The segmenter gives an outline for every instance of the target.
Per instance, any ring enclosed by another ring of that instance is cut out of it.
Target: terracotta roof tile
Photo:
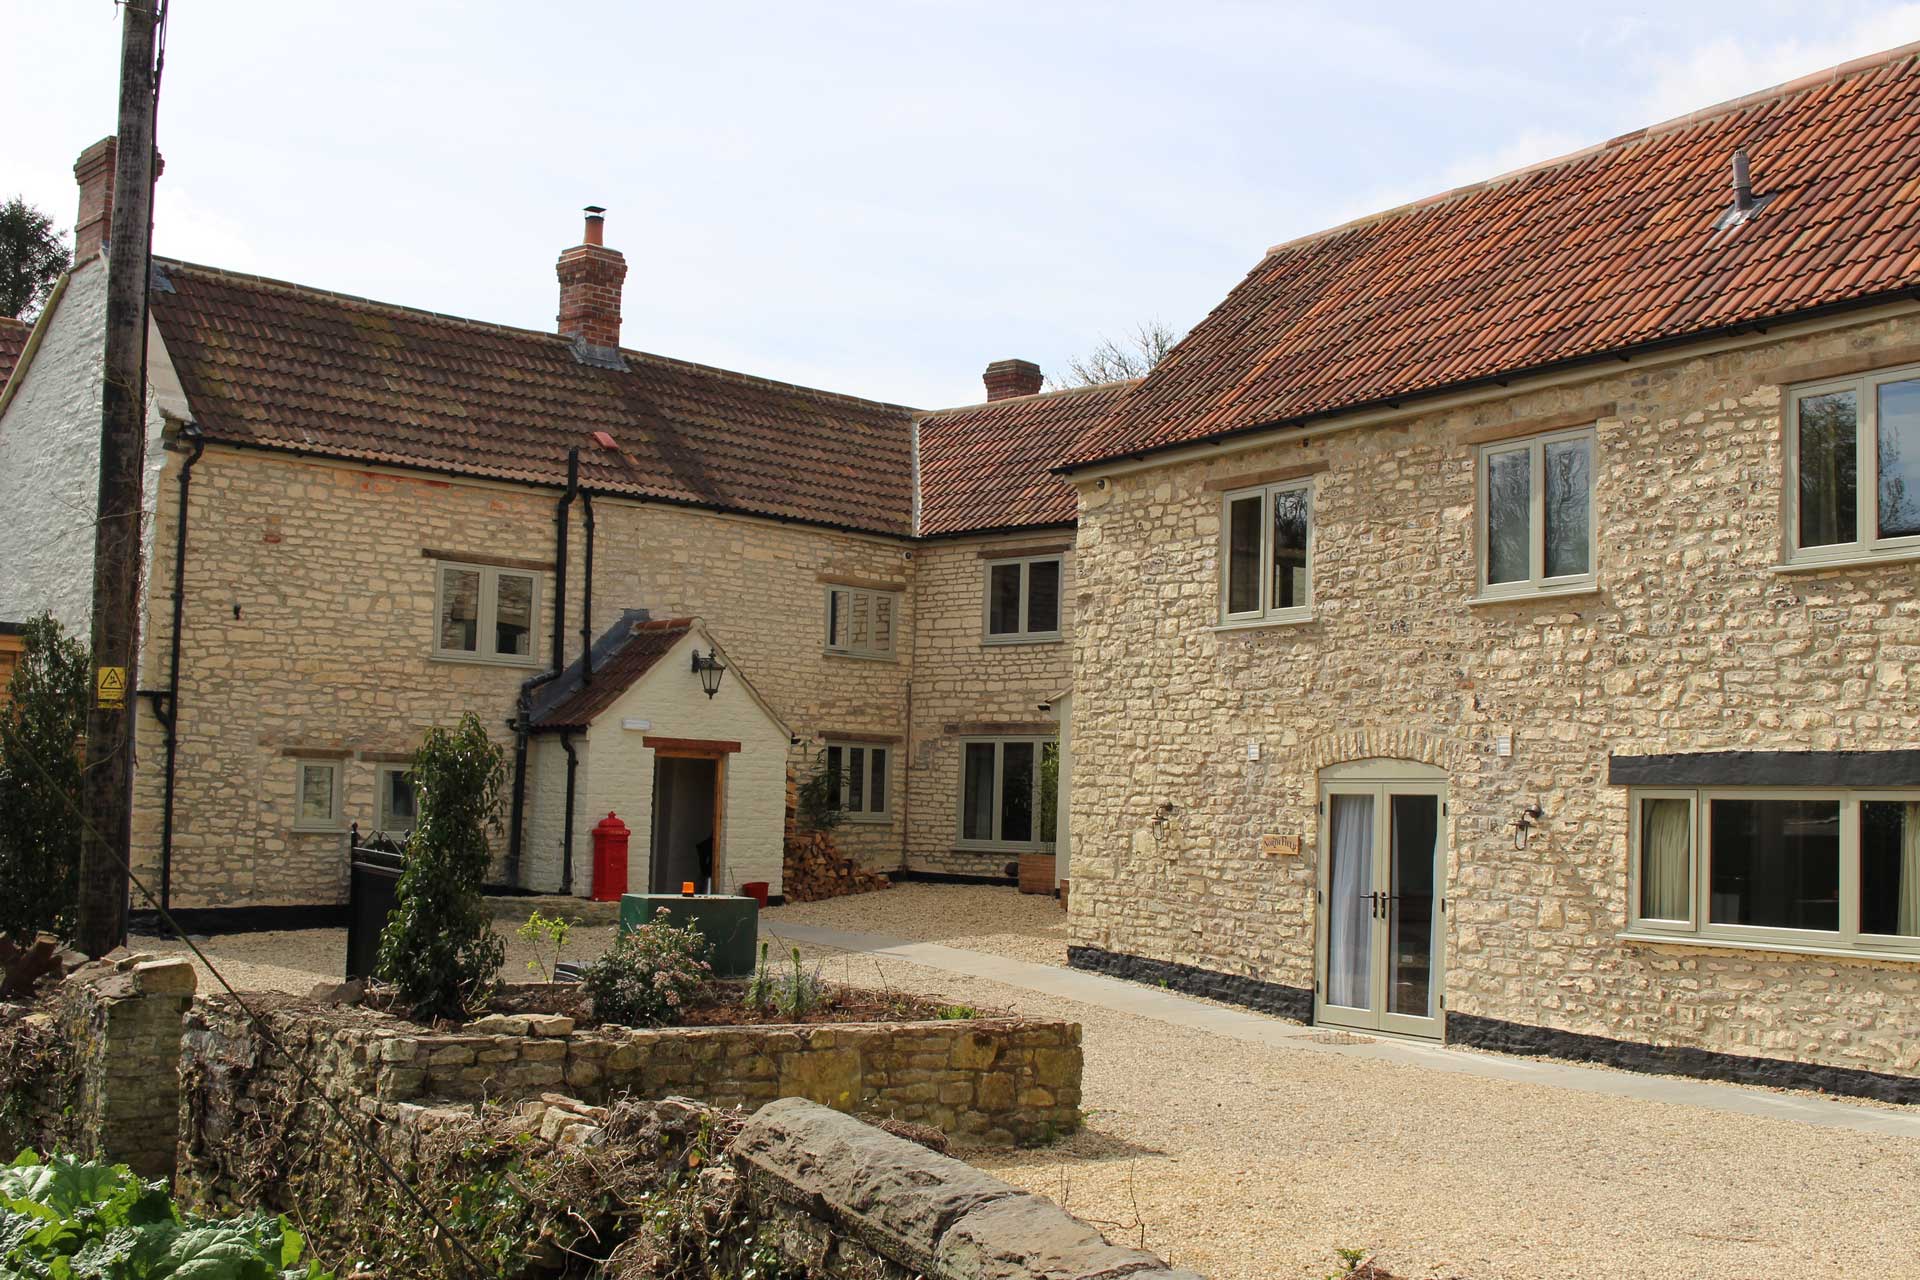
[[[1615,140],[1598,148],[1276,247],[1104,422],[1089,427],[1065,458],[1069,466],[1160,449],[1819,308],[1911,293],[1920,283],[1920,59],[1912,45]],[[1776,197],[1743,225],[1716,233],[1712,224],[1731,203],[1730,156],[1742,144],[1750,153],[1755,192]]]
[[[624,352],[626,371],[580,363],[566,337],[475,322],[162,259],[157,264],[172,286],[152,293],[152,309],[197,421],[211,440],[533,483],[564,484],[568,448],[580,446],[583,484],[601,491],[892,534],[911,532],[911,410],[636,352]],[[612,435],[616,451],[595,444],[596,430]]]
[[[993,529],[1074,523],[1078,515],[1075,491],[1050,471],[1085,430],[1104,419],[1137,382],[1127,382],[1012,398],[925,415],[920,422],[921,534],[937,536]]]
[[[11,317],[0,317],[0,386],[4,386],[23,350],[31,332],[31,326]]]
[[[581,681],[581,663],[577,660],[542,694],[531,716],[532,727],[541,732],[584,729],[675,647],[697,625],[694,618],[647,620],[644,611],[631,611],[610,629],[594,647],[594,666],[591,683]]]

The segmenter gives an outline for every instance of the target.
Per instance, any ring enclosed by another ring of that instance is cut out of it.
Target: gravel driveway
[[[1225,1039],[1156,1021],[892,960],[806,949],[833,977],[1082,1022],[1085,1029],[1087,1129],[1045,1151],[970,1153],[976,1164],[1055,1199],[1108,1231],[1219,1280],[1322,1277],[1338,1269],[1337,1248],[1366,1248],[1401,1276],[1620,1278],[1920,1277],[1920,1142],[1636,1099],[1614,1098]],[[864,897],[778,908],[768,919],[871,932],[1056,964],[1064,961],[1065,919],[1055,903],[1001,889],[914,885]],[[208,949],[235,984],[302,991],[336,972],[344,944],[338,930],[218,937]],[[607,929],[580,930],[577,955],[603,947]],[[525,965],[515,939],[508,972]]]

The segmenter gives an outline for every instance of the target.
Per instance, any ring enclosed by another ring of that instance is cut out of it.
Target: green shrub
[[[516,930],[517,936],[531,945],[534,954],[527,962],[527,969],[543,982],[552,983],[555,979],[555,974],[569,940],[574,921],[558,916],[546,917],[536,908],[526,922]]]
[[[608,950],[586,967],[582,982],[592,1001],[594,1016],[605,1022],[634,1026],[671,1025],[710,978],[712,970],[706,959],[708,941],[696,927],[672,925],[669,908],[661,907],[655,920],[620,933]]]
[[[23,653],[8,685],[9,704],[0,716],[0,862],[0,934],[26,940],[43,930],[70,938],[76,909],[78,852],[81,841],[81,756],[88,709],[88,648],[68,637],[48,614],[26,624]]]
[[[761,942],[758,969],[747,985],[744,999],[747,1007],[789,1018],[798,1018],[819,1007],[827,997],[827,985],[817,969],[810,974],[803,969],[799,948],[791,950],[791,965],[776,973],[768,966],[768,943]]]
[[[487,833],[497,827],[504,772],[502,750],[489,739],[478,716],[468,712],[454,730],[430,729],[410,768],[419,792],[416,821],[407,843],[405,867],[396,887],[397,902],[382,932],[376,975],[397,986],[401,999],[417,1018],[459,1018],[479,1005],[493,985],[504,958],[504,942],[494,933],[481,891],[492,853]]]
[[[224,1220],[182,1214],[169,1197],[164,1181],[143,1182],[124,1165],[109,1166],[56,1156],[44,1161],[29,1151],[0,1170],[0,1274],[38,1280],[90,1277],[143,1280],[328,1280],[313,1260],[301,1265],[305,1242],[284,1218],[258,1213]]]
[[[796,803],[798,823],[805,830],[820,832],[830,831],[839,825],[845,816],[841,806],[841,773],[829,764],[828,753],[823,750],[816,757],[809,776],[796,787]]]

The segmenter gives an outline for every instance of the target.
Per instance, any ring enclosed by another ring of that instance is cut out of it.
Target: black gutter
[[[1396,396],[1379,397],[1289,418],[1270,420],[1189,439],[1111,454],[1091,461],[1051,468],[1049,473],[1066,477],[1086,469],[1139,460],[1175,450],[1222,442],[1259,433],[1299,428],[1329,419],[1385,409],[1394,410],[1439,397],[1494,387],[1505,388],[1515,380],[1547,376],[1612,361],[1625,363],[1639,357],[1724,338],[1765,333],[1772,327],[1801,323],[1898,302],[1920,302],[1920,288],[1904,288],[1672,336],[1457,381]]]
[[[152,700],[151,707],[165,730],[164,748],[165,752],[159,904],[162,911],[169,910],[173,834],[177,786],[178,726],[182,632],[184,603],[184,571],[187,546],[188,508],[192,469],[204,453],[205,439],[198,425],[189,421],[181,430],[180,438],[190,443],[191,451],[180,469],[170,636],[168,687],[162,692],[144,691]]]
[[[582,686],[591,684],[593,674],[591,657],[593,637],[591,621],[593,593],[595,535],[595,519],[591,494],[583,491],[581,497],[584,512],[585,552],[582,592],[583,600],[580,633],[582,649]]]
[[[572,730],[562,730],[560,736],[560,743],[568,759],[563,830],[563,855],[561,895],[572,895],[572,863],[576,774],[578,759],[572,740]]]
[[[519,885],[524,839],[525,794],[531,699],[534,690],[559,676],[564,667],[563,649],[571,506],[580,492],[578,481],[579,450],[576,446],[568,451],[568,485],[557,500],[555,514],[556,542],[554,566],[555,583],[549,670],[523,681],[518,695],[514,718],[506,723],[515,736],[507,874],[509,883]],[[572,774],[570,767],[569,788],[571,792]]]

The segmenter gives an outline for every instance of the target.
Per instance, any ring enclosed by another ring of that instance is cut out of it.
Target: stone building
[[[1065,569],[1075,497],[1048,468],[1106,391],[1041,394],[1038,368],[1018,360],[988,368],[988,404],[935,415],[618,348],[623,256],[603,245],[599,212],[559,261],[559,332],[519,331],[156,257],[151,286],[147,605],[140,679],[135,831],[136,865],[176,908],[301,908],[344,900],[349,828],[403,834],[414,816],[406,765],[427,729],[475,711],[513,760],[510,809],[494,869],[502,882],[543,891],[591,893],[590,831],[611,812],[633,831],[629,883],[780,886],[787,785],[831,764],[843,783],[839,849],[867,866],[1001,880],[1013,858],[1052,848],[1041,766],[1057,728],[1045,705],[1068,684]],[[47,609],[76,629],[86,623],[103,322],[110,138],[76,165],[87,238],[0,399],[0,504],[7,512],[0,618],[15,622]],[[679,619],[684,649],[639,672],[619,698],[555,703],[556,691],[608,687],[632,661],[631,639]],[[938,591],[931,606],[918,596],[922,554]],[[917,449],[940,475],[916,489]],[[928,537],[916,526],[920,506],[936,514]]]
[[[505,329],[160,259],[154,272],[155,542],[144,684],[172,720],[142,716],[140,856],[171,863],[175,896],[202,905],[337,901],[346,821],[404,822],[404,760],[426,727],[475,709],[525,765],[501,866],[514,883],[584,892],[584,830],[612,808],[652,844],[664,795],[719,795],[715,813],[656,872],[774,880],[777,788],[830,760],[842,776],[843,843],[871,866],[983,877],[1053,845],[1071,892],[1072,962],[1349,1028],[1920,1100],[1920,1043],[1906,1034],[1920,991],[1920,596],[1920,46],[1910,46],[1277,247],[1143,381],[1047,395],[1027,362],[990,365],[985,404],[924,414],[619,349],[620,261],[598,234],[562,255],[559,334]],[[0,619],[75,608],[76,563],[58,515],[79,499],[101,268],[80,263],[0,398],[0,508],[10,512]],[[736,697],[705,701],[701,653]],[[162,600],[184,584],[178,655]],[[185,508],[185,572],[166,552]]]
[[[1339,1026],[1920,1099],[1920,968],[1920,594],[1920,68],[1914,47],[1635,133],[1581,153],[1279,246],[1067,458],[1081,500],[1074,663],[1072,925],[1074,964],[1200,990]]]

